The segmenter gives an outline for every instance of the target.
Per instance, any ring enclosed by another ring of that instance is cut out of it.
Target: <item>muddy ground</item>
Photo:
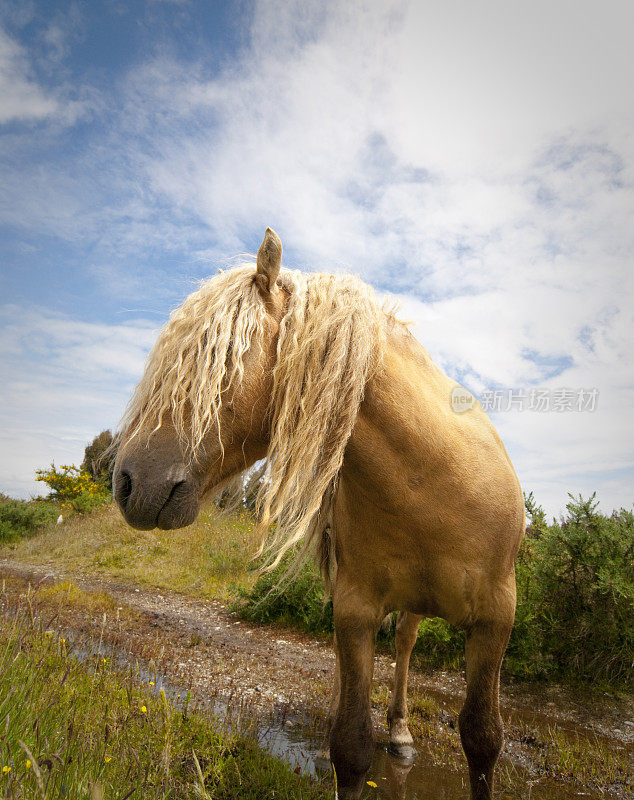
[[[284,719],[284,724],[311,731],[315,741],[320,736],[329,699],[335,660],[329,643],[284,629],[252,624],[238,619],[227,607],[213,600],[202,600],[93,577],[70,575],[5,560],[0,562],[0,577],[3,581],[5,608],[23,601],[29,585],[35,589],[35,608],[45,624],[76,636],[86,635],[159,671],[173,685],[188,687],[197,700],[240,710],[244,715]],[[544,749],[553,728],[568,734],[572,740],[587,739],[626,756],[626,762],[634,763],[634,714],[631,700],[607,694],[583,695],[545,684],[533,688],[517,684],[503,687],[501,698],[507,736],[503,765],[513,773],[520,771],[528,789],[542,780],[554,787],[551,792],[533,793],[533,797],[611,796],[623,799],[630,796],[632,776],[621,774],[602,781],[600,774],[582,785],[567,775],[546,774]],[[457,716],[465,689],[461,673],[439,672],[431,674],[411,669],[409,698],[426,697],[432,700],[413,727],[417,747],[429,763],[447,762],[455,770],[464,769],[457,730]],[[386,741],[385,710],[393,674],[393,654],[381,653],[376,656],[373,712],[377,740]],[[88,594],[78,601],[65,591],[50,592],[50,587],[68,581]]]

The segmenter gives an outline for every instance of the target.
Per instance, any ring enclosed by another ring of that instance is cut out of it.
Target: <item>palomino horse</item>
[[[514,562],[524,531],[524,508],[519,483],[501,440],[478,403],[459,415],[450,402],[457,384],[443,374],[405,326],[379,306],[370,288],[354,277],[299,273],[281,269],[282,245],[276,234],[268,228],[256,261],[223,272],[202,285],[174,312],[157,340],[124,419],[114,476],[115,496],[127,521],[135,527],[171,529],[193,523],[203,495],[226,484],[257,461],[265,458],[265,472],[258,491],[257,505],[268,565],[275,564],[290,547],[304,557],[314,545],[332,582],[339,692],[332,709],[330,748],[341,798],[359,798],[373,750],[370,702],[375,637],[382,619],[392,610],[401,610],[396,637],[398,660],[395,691],[389,714],[391,743],[396,749],[412,744],[407,724],[406,681],[409,657],[420,616],[439,616],[466,630],[467,697],[459,719],[460,733],[469,768],[472,799],[491,798],[494,767],[504,740],[498,702],[500,666],[514,620],[515,596]]]

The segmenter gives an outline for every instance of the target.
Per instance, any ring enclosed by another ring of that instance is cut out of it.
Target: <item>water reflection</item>
[[[423,747],[415,761],[403,761],[389,754],[386,741],[377,743],[372,763],[366,778],[377,786],[366,785],[362,800],[469,800],[468,776],[466,762],[457,754],[453,763],[437,763],[430,752]],[[273,714],[258,715],[249,704],[216,696],[205,703],[195,704],[213,714],[221,726],[251,733],[266,751],[303,773],[318,777],[330,774],[330,765],[317,757],[324,732],[288,715],[285,709],[279,709]],[[545,779],[526,781],[515,771],[510,761],[501,759],[496,772],[509,769],[514,776],[512,789],[497,788],[496,796],[499,800],[566,800],[582,796],[586,800],[604,800],[605,795],[587,790],[576,790]],[[162,689],[174,700],[185,696],[188,688],[172,683],[125,652],[102,643],[97,647],[94,642],[76,641],[72,649],[75,657],[89,663],[97,653],[108,654],[118,666],[125,669],[134,664],[137,677],[148,686],[151,678],[154,682],[151,690],[157,692]]]

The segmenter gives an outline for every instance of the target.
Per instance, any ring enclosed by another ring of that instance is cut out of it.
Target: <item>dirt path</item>
[[[9,560],[0,560],[0,578],[5,579],[5,594],[16,599],[29,584],[42,586],[69,581],[87,593],[105,595],[113,601],[116,614],[82,605],[58,603],[53,610],[56,626],[103,638],[105,642],[161,664],[171,682],[189,686],[196,697],[229,700],[234,704],[246,703],[258,710],[320,724],[327,709],[334,668],[334,656],[329,644],[288,630],[251,624],[238,619],[224,606],[216,601],[195,599],[183,595],[119,583],[104,578],[70,575]],[[506,756],[530,771],[538,770],[536,748],[541,747],[540,731],[553,725],[579,735],[604,739],[607,746],[634,751],[634,717],[631,703],[606,695],[603,702],[579,699],[557,687],[540,686],[537,691],[508,685],[502,693],[503,712],[507,725]],[[460,673],[437,672],[429,675],[412,669],[410,681],[410,696],[425,695],[432,698],[438,712],[430,723],[448,750],[458,753],[457,718],[465,683]],[[393,656],[379,653],[375,660],[374,720],[379,738],[385,738],[385,706],[393,675]]]

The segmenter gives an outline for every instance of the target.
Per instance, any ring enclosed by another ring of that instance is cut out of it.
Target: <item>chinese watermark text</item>
[[[598,406],[599,389],[595,388],[532,388],[528,389],[512,388],[489,390],[483,390],[477,398],[464,387],[454,387],[451,396],[451,407],[457,413],[464,413],[473,407],[478,398],[484,410],[488,412],[519,411],[528,411],[540,413],[551,412],[559,413],[568,412],[594,412]]]

